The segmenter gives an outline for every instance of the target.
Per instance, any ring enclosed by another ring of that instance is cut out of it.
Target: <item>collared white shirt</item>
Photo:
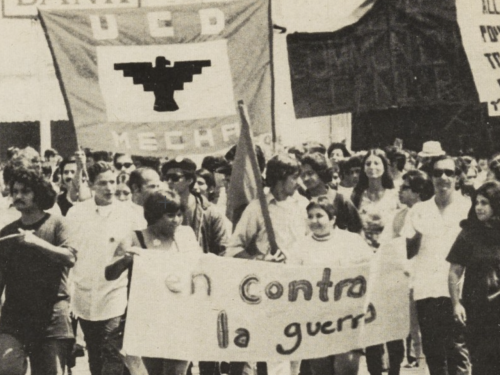
[[[435,202],[434,197],[427,201],[415,204],[408,213],[403,233],[406,238],[413,238],[417,231],[423,235],[418,253],[413,259],[413,275],[414,295],[415,301],[426,298],[449,297],[448,283],[449,263],[445,260],[461,229],[460,221],[467,218],[468,212],[471,207],[471,200],[454,191],[452,203],[441,212]]]
[[[269,208],[269,212],[277,243],[279,248],[286,250],[291,248],[295,242],[303,238],[306,233],[306,220],[307,214],[306,209],[308,200],[297,194],[291,197],[287,197],[284,201],[277,201],[271,193],[267,193],[266,198]],[[249,203],[236,227],[234,232],[229,241],[227,248],[226,255],[231,256],[248,248],[254,240],[257,248],[261,254],[266,254],[269,248],[269,243],[264,221],[258,198]]]
[[[72,291],[71,298],[71,306],[74,314],[83,319],[93,321],[105,320],[122,315],[125,311],[127,303],[127,292],[128,276],[126,271],[116,280],[110,281],[105,279],[105,268],[110,262],[120,242],[129,236],[135,230],[145,229],[145,222],[130,205],[116,201],[107,206],[97,206],[93,198],[75,205],[68,211],[67,218],[70,224],[78,253],[78,258],[71,272]]]

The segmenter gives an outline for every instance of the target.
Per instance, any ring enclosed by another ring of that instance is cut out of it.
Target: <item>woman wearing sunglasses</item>
[[[127,154],[117,153],[116,153],[113,158],[113,164],[115,168],[119,173],[121,172],[125,172],[129,174],[134,170],[136,169],[131,156]]]
[[[479,188],[473,201],[473,209],[469,218],[461,223],[462,230],[455,242],[447,258],[451,264],[449,274],[449,289],[452,301],[455,322],[466,327],[466,341],[471,357],[473,375],[481,375],[500,374],[500,182],[492,181],[484,184]],[[465,272],[465,276],[463,284],[462,301],[460,298],[462,286],[461,279]]]

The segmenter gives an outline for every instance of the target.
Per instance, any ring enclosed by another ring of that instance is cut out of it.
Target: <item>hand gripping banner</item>
[[[268,0],[242,0],[237,2],[175,5],[161,7],[128,9],[58,10],[41,10],[40,15],[52,52],[68,110],[69,117],[74,123],[79,144],[97,150],[109,150],[148,155],[197,154],[211,153],[233,145],[238,140],[239,124],[236,102],[241,99],[247,104],[256,135],[269,132],[271,127],[271,97]]]

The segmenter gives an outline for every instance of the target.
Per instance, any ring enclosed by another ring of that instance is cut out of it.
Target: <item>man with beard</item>
[[[0,283],[2,293],[5,286],[6,298],[1,312],[0,325],[0,374],[13,375],[26,373],[28,356],[32,374],[64,374],[68,354],[72,347],[74,339],[69,320],[69,294],[67,281],[69,269],[76,262],[76,250],[70,244],[66,222],[60,217],[44,212],[55,204],[56,193],[49,182],[45,181],[39,173],[31,170],[18,169],[13,172],[10,181],[10,191],[14,206],[21,214],[21,218],[4,227],[0,233],[0,238],[4,239],[0,244]]]
[[[422,347],[431,375],[451,374],[466,375],[470,374],[470,363],[462,332],[458,323],[453,320],[453,309],[447,284],[449,267],[446,260],[449,251],[460,231],[460,221],[466,218],[471,205],[470,200],[462,196],[455,188],[460,171],[454,159],[449,156],[444,155],[432,159],[429,164],[429,168],[434,189],[434,197],[427,201],[416,203],[408,214],[403,232],[408,240],[408,257],[413,259],[413,286],[422,340]]]
[[[66,215],[69,209],[73,206],[73,202],[69,199],[68,192],[74,177],[76,173],[77,168],[76,161],[74,157],[63,160],[60,165],[59,168],[61,176],[61,192],[57,199],[57,203],[60,209],[63,216],[67,216]]]

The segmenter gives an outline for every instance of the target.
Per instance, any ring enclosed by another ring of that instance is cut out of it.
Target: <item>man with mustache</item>
[[[44,212],[54,205],[56,194],[50,182],[45,181],[40,174],[33,170],[15,169],[9,179],[10,192],[14,207],[21,213],[21,217],[0,230],[0,295],[5,288],[6,299],[2,307],[0,322],[0,374],[17,375],[26,373],[28,356],[32,374],[54,374],[64,373],[68,354],[73,344],[74,339],[69,319],[69,306],[68,271],[76,262],[76,251],[70,242],[67,225],[62,217]]]
[[[60,172],[61,176],[61,193],[57,199],[57,203],[60,209],[63,216],[67,216],[66,215],[69,209],[73,206],[73,202],[69,199],[68,193],[72,182],[76,174],[77,168],[76,161],[74,157],[70,157],[72,158],[67,158],[62,161],[59,167]]]

